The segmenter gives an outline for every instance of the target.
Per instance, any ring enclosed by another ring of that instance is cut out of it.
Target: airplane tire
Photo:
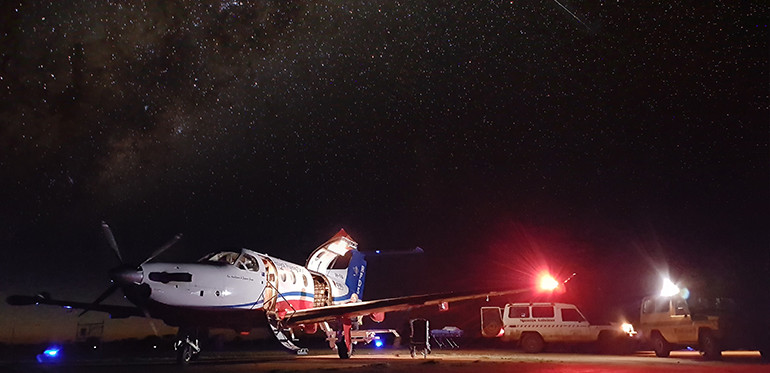
[[[191,346],[187,343],[183,343],[177,351],[177,363],[182,364],[188,364],[193,358],[193,351]]]
[[[656,356],[659,357],[668,357],[670,354],[670,347],[667,341],[663,337],[660,333],[656,332],[652,335],[651,342],[652,346]]]
[[[352,351],[349,351],[345,342],[346,341],[338,341],[336,344],[339,357],[342,359],[349,359],[352,355]]]
[[[524,352],[529,353],[538,353],[542,351],[545,346],[543,338],[537,333],[525,333],[521,340],[521,346]]]

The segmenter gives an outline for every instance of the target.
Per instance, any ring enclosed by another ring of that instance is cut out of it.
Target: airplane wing
[[[300,310],[287,314],[284,323],[290,325],[306,324],[333,320],[340,317],[353,317],[378,313],[408,310],[413,308],[438,305],[445,302],[452,302],[515,294],[531,290],[527,288],[514,290],[478,292],[480,291],[438,293],[391,298],[367,301]]]
[[[104,312],[110,314],[112,318],[126,318],[132,316],[146,317],[140,309],[136,307],[112,305],[102,305],[100,304],[94,305],[90,303],[77,302],[52,299],[44,295],[40,294],[35,296],[11,295],[6,300],[9,305],[22,305],[43,304],[60,306],[68,308],[72,308]]]

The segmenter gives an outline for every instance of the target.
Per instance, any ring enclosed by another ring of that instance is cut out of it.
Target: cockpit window
[[[206,263],[207,262],[215,263],[230,264],[230,265],[234,264],[239,255],[238,253],[227,251],[219,252],[209,254],[200,259],[198,262]]]
[[[250,270],[255,271],[259,269],[256,259],[252,256],[244,253],[239,256],[236,262],[236,266],[241,269]]]

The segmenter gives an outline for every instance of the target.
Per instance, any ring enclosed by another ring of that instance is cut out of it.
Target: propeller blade
[[[124,262],[113,234],[110,228],[106,223],[107,222],[102,221],[101,225],[105,235],[111,248],[113,249],[122,265]]]
[[[178,234],[167,243],[155,251],[152,255],[142,262],[139,266],[143,265],[155,258],[162,253],[168,249],[178,241],[182,238],[182,233]]]
[[[92,302],[91,306],[94,306],[99,305],[102,301],[108,297],[113,293],[119,288],[119,284],[114,283],[109,287],[93,302]],[[77,316],[82,316],[90,310],[91,309],[87,309],[83,311]]]
[[[146,318],[147,318],[150,325],[155,335],[159,337],[160,335],[156,326],[154,322],[153,321],[152,317],[148,310],[144,307],[140,307],[140,308]]]

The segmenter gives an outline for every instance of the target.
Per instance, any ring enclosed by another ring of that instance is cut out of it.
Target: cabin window
[[[296,276],[294,272],[291,272],[291,274],[292,284],[296,284]]]
[[[509,310],[509,318],[528,318],[529,316],[529,309],[528,305],[523,307],[519,306],[517,307],[511,307]]]
[[[652,299],[646,299],[643,304],[642,311],[642,312],[646,314],[654,312],[653,311],[653,303]]]
[[[285,272],[281,272],[280,277],[281,275],[281,280],[282,282],[286,282],[286,274]]]
[[[554,316],[554,310],[553,306],[533,306],[532,309],[532,317],[539,318],[553,318]]]
[[[646,314],[653,313],[669,313],[670,307],[670,298],[666,297],[660,297],[648,299],[643,303],[643,307],[642,312]]]
[[[303,274],[303,277],[304,287],[307,287],[308,285],[308,281],[307,276]]]
[[[579,312],[575,309],[569,308],[561,309],[562,321],[569,322],[580,322],[585,321],[585,320]]]
[[[674,305],[675,315],[685,315],[687,314],[687,310],[686,303],[684,299],[678,299],[674,301]]]

